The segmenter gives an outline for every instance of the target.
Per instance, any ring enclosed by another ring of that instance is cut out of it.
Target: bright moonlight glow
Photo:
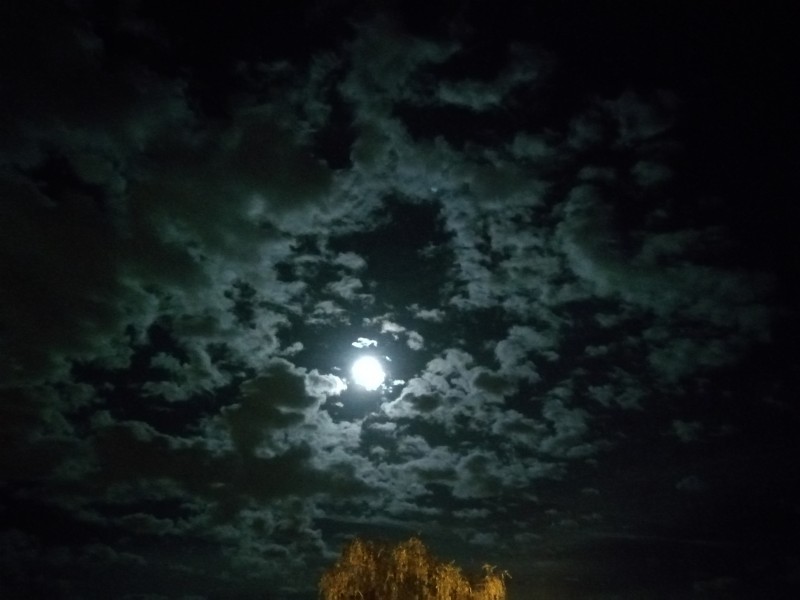
[[[380,362],[375,358],[371,356],[363,356],[355,361],[352,367],[351,372],[355,383],[370,391],[375,390],[380,387],[386,377]]]

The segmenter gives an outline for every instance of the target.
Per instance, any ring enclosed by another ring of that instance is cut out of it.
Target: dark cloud
[[[83,2],[12,2],[4,4],[0,178],[0,596],[12,598],[311,598],[321,569],[355,533],[395,538],[419,532],[436,552],[468,565],[484,559],[512,571],[510,596],[545,595],[595,598],[784,596],[797,584],[795,443],[796,276],[787,182],[778,172],[792,154],[790,126],[774,127],[790,92],[774,96],[775,116],[763,108],[777,88],[765,71],[790,73],[778,24],[753,32],[731,11],[726,26],[704,10],[589,8],[583,11],[473,2],[376,8],[363,2],[319,2],[250,10],[236,3],[219,13],[142,2],[111,8]],[[368,392],[351,380],[350,365],[361,354],[375,355],[388,375],[382,387]],[[743,58],[736,34],[746,31],[753,55],[732,65],[722,55]]]
[[[303,375],[291,372],[291,364],[285,361],[280,361],[265,369],[265,373],[256,378],[243,382],[241,389],[243,399],[241,403],[227,407],[221,413],[230,431],[231,439],[234,445],[243,456],[250,456],[269,434],[270,430],[286,428],[297,424],[303,420],[303,410],[310,408],[316,403],[315,399],[307,393]]]

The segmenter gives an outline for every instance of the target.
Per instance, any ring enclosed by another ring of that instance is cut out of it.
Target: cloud
[[[359,271],[366,268],[367,262],[360,256],[351,252],[344,253],[340,253],[335,259],[335,263],[353,271]]]
[[[377,346],[377,341],[367,338],[359,337],[356,341],[351,343],[351,345],[357,348],[367,348],[371,346]]]
[[[391,103],[396,102],[412,89],[408,83],[414,73],[423,66],[442,63],[458,49],[456,45],[413,37],[403,31],[399,24],[389,17],[380,16],[373,20],[361,25],[358,38],[351,48],[351,53],[354,62],[352,70],[346,80],[342,84],[341,88],[345,95],[359,102],[364,113],[379,112]]]
[[[584,549],[587,532],[623,522],[636,535],[685,514],[710,490],[728,493],[724,473],[708,483],[695,452],[698,440],[713,461],[772,418],[730,398],[763,393],[763,380],[743,367],[776,336],[775,277],[744,249],[718,205],[701,205],[686,177],[675,94],[608,87],[600,94],[575,80],[562,100],[554,61],[534,44],[501,44],[476,63],[483,42],[455,25],[446,40],[407,32],[400,16],[350,21],[347,38],[325,39],[290,60],[272,59],[286,48],[248,53],[248,45],[195,55],[194,42],[165,33],[190,17],[166,7],[105,26],[78,2],[53,12],[34,2],[9,22],[32,25],[30,38],[10,38],[7,110],[0,119],[8,134],[0,143],[0,281],[0,435],[2,442],[0,504],[10,523],[30,512],[63,511],[75,538],[66,541],[31,518],[2,533],[0,575],[13,574],[15,590],[34,583],[50,595],[80,596],[83,588],[59,588],[102,566],[100,594],[120,576],[118,595],[131,598],[187,595],[304,597],[315,574],[343,538],[359,532],[423,530],[446,547],[494,549],[502,559],[546,552],[557,568],[581,569],[560,554]],[[342,376],[354,354],[377,344],[390,359],[393,383],[373,392],[349,388]],[[644,449],[677,457],[665,486],[644,458]],[[768,388],[787,407],[790,382]],[[722,420],[713,413],[721,403],[734,407]],[[786,361],[772,352],[762,363]]]
[[[607,375],[609,382],[601,385],[588,385],[587,390],[587,395],[605,407],[615,405],[626,410],[643,410],[642,402],[647,398],[647,392],[644,388],[639,378],[616,366]]]
[[[668,130],[675,122],[675,111],[679,102],[678,98],[674,93],[666,91],[659,91],[646,100],[632,90],[627,90],[616,99],[600,101],[600,105],[613,117],[616,122],[618,138],[616,143],[622,145],[631,145],[661,134]]]
[[[267,442],[270,430],[281,429],[301,423],[304,418],[304,410],[316,405],[317,400],[307,393],[303,375],[293,371],[289,362],[277,360],[272,365],[266,368],[264,374],[243,383],[241,387],[242,402],[225,408],[222,413],[230,429],[232,440],[238,451],[244,456],[250,456],[262,442]]]
[[[483,81],[467,79],[451,81],[441,81],[437,87],[436,96],[445,104],[469,109],[478,112],[499,108],[510,94],[517,88],[523,86],[530,87],[531,83],[539,79],[540,71],[545,70],[543,62],[539,57],[534,55],[529,49],[522,46],[517,46],[512,49],[516,55],[512,58],[506,68],[501,71],[493,81]]]
[[[415,318],[425,321],[440,322],[445,318],[445,314],[443,310],[437,308],[431,309],[422,308],[416,305],[412,305],[411,307],[414,311]]]
[[[553,433],[541,441],[541,449],[548,454],[565,457],[582,457],[596,453],[596,448],[590,444],[582,443],[586,434],[589,430],[588,422],[589,416],[587,412],[579,408],[568,408],[560,398],[553,398],[545,403],[542,413],[545,419],[552,423]]]
[[[250,156],[253,136],[260,132],[282,147],[291,141],[270,130],[269,117],[244,113],[235,127],[221,134],[226,139],[203,165],[180,157],[196,156],[208,142],[176,134],[151,164],[146,178],[129,182],[125,198],[116,198],[108,211],[79,192],[78,182],[71,197],[56,200],[44,195],[30,178],[4,177],[2,184],[8,192],[5,220],[11,226],[2,248],[4,268],[7,273],[2,316],[9,325],[4,344],[6,380],[45,376],[66,368],[63,355],[87,360],[105,358],[113,347],[115,351],[107,360],[125,365],[125,327],[146,330],[169,296],[177,311],[195,312],[191,289],[227,286],[234,269],[252,281],[259,261],[268,256],[274,261],[285,251],[274,235],[265,233],[252,207],[268,207],[268,219],[285,221],[304,199],[324,191],[324,182],[318,188],[311,163],[303,165],[284,150],[272,158]],[[222,261],[230,261],[224,271],[218,268]],[[263,170],[280,172],[277,178]],[[82,178],[72,170],[76,183]],[[198,210],[198,194],[204,197]],[[260,273],[255,279],[269,279]],[[61,340],[59,345],[45,340]]]
[[[644,187],[652,186],[662,184],[670,180],[673,174],[672,169],[665,165],[656,162],[643,160],[638,162],[632,167],[631,171],[637,182]]]
[[[329,291],[343,300],[352,301],[359,301],[367,303],[374,303],[374,297],[369,294],[365,294],[358,292],[363,288],[363,284],[360,279],[353,277],[343,277],[343,278],[328,285]]]
[[[500,371],[508,376],[535,381],[539,378],[535,365],[528,359],[535,353],[540,353],[545,360],[554,360],[558,355],[551,350],[556,344],[555,340],[549,338],[532,327],[524,326],[514,326],[509,330],[507,338],[498,342],[495,348],[495,355],[500,365]]]
[[[690,421],[674,420],[672,424],[672,432],[681,442],[686,443],[692,442],[698,440],[703,429],[702,423],[695,421]]]

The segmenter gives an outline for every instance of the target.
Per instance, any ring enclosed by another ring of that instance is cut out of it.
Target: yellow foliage
[[[319,583],[320,597],[324,600],[506,600],[505,580],[508,572],[495,573],[493,566],[484,565],[484,576],[472,585],[462,573],[461,569],[452,563],[443,563],[434,558],[418,538],[414,537],[393,546],[356,538],[346,545],[334,566],[324,573]]]

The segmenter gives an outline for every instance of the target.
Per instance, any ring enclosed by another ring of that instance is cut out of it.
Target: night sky
[[[0,599],[313,600],[319,576],[354,535],[398,541],[417,534],[438,557],[471,569],[490,562],[510,571],[509,600],[576,599],[792,598],[800,585],[800,526],[798,292],[799,50],[787,3],[679,2],[366,1],[346,0],[181,3],[164,1],[4,0],[0,13]],[[365,354],[379,359],[387,378],[375,391],[356,384],[350,366]]]

